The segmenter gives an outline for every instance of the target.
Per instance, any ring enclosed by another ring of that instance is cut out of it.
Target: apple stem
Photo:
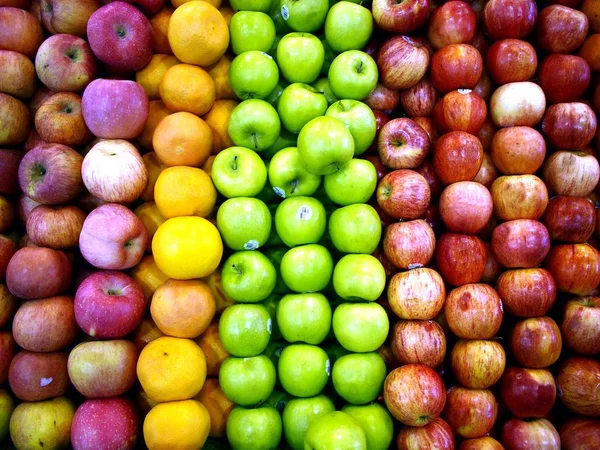
[[[254,147],[256,151],[258,148],[258,139],[257,134],[253,132],[252,134],[251,132],[251,138],[254,144]]]
[[[238,168],[237,159],[238,161],[238,156],[236,155],[235,154],[232,165],[231,166],[232,170],[237,170]]]
[[[293,194],[297,189],[299,182],[296,178],[295,181],[294,179],[290,184],[290,194]]]

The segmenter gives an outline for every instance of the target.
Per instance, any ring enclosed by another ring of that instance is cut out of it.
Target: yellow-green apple
[[[360,50],[366,45],[370,38],[373,31],[373,18],[370,10],[356,2],[346,1],[335,3],[330,9],[325,20],[324,32],[326,40],[333,51],[339,53],[349,50]]]
[[[447,393],[446,403],[443,414],[444,418],[457,435],[466,439],[483,437],[491,431],[495,424],[498,414],[498,403],[494,395],[490,390],[482,389],[470,389],[459,386],[452,386]]]
[[[281,276],[288,288],[295,292],[316,292],[321,291],[327,287],[331,280],[334,265],[332,257],[329,251],[324,246],[317,244],[307,244],[292,248],[283,255],[280,266]]]
[[[89,398],[103,398],[119,396],[128,391],[134,384],[136,380],[136,368],[138,353],[136,346],[131,341],[121,340],[84,342],[79,344],[70,352],[68,360],[68,371],[71,381],[76,389],[83,395]]]
[[[17,244],[11,239],[7,236],[3,235],[0,235],[0,280],[4,280],[6,274],[7,268],[12,257],[17,250]]]
[[[413,170],[407,169],[399,169],[391,172],[384,176],[380,182],[377,189],[377,202],[384,212],[392,218],[406,220],[418,219],[422,216],[429,205],[431,197],[431,191],[428,183],[424,176]]]
[[[257,356],[264,352],[270,340],[272,328],[272,319],[270,314],[266,307],[260,304],[237,304],[226,308],[219,320],[219,338],[223,346],[227,352],[236,357],[247,358]]]
[[[399,450],[418,450],[426,448],[455,449],[455,439],[453,430],[443,418],[439,417],[424,426],[403,426],[397,436],[397,445]]]
[[[282,432],[282,420],[278,410],[270,405],[263,405],[256,408],[250,408],[236,407],[232,409],[227,419],[227,424],[226,429],[227,439],[233,450],[241,450],[243,449],[254,450],[262,449],[267,450],[273,450],[277,449],[281,440]]]
[[[503,311],[501,299],[495,289],[485,284],[467,284],[454,289],[448,294],[444,307],[445,318],[451,331],[458,336],[465,339],[490,339],[499,331],[503,318]]]
[[[136,71],[142,68],[149,62],[154,50],[154,42],[152,26],[147,18],[140,10],[129,4],[122,1],[116,1],[103,6],[97,10],[91,15],[87,24],[87,37],[92,50],[98,59],[113,68],[124,71]]]
[[[17,350],[17,346],[10,331],[0,331],[0,383],[4,384],[7,380],[9,371],[10,364],[15,355]]]
[[[134,450],[140,429],[140,419],[137,411],[132,401],[126,398],[119,397],[115,398],[85,400],[76,410],[71,427],[71,440],[73,448],[84,450],[106,450],[117,448],[124,450]]]
[[[426,47],[419,42],[408,36],[397,36],[391,38],[385,42],[378,53],[377,62],[380,71],[382,83],[388,88],[394,90],[401,90],[410,88],[418,84],[425,75],[429,66],[430,59],[430,55]],[[420,1],[429,1],[427,0],[410,0],[413,4]]]
[[[322,203],[316,198],[303,196],[296,196],[286,199],[278,205],[275,215],[275,225],[277,233],[285,245],[292,247],[305,244],[315,244],[319,242],[325,233],[326,227],[326,210]]]
[[[11,394],[5,389],[0,389],[0,441],[5,441],[9,434],[9,428],[10,416],[11,416],[15,406],[14,401]]]
[[[320,92],[315,88],[307,84],[299,83],[293,83],[283,89],[277,104],[277,109],[283,125],[287,130],[293,133],[299,133],[306,124],[315,118],[324,115],[327,109],[328,105],[327,99],[324,94]]]
[[[281,131],[281,122],[276,110],[272,105],[265,101],[260,99],[248,99],[241,102],[232,112],[229,119],[228,130],[231,140],[238,146],[246,147],[259,152],[267,149],[276,143]]]
[[[69,34],[84,38],[86,35],[87,24],[90,17],[102,4],[97,0],[40,0],[40,11],[42,23],[48,32],[52,34]]]
[[[321,416],[312,422],[308,428],[305,435],[304,444],[304,449],[325,450],[331,448],[352,448],[356,450],[367,450],[367,439],[366,434],[359,421],[349,414],[341,411],[334,411]]]
[[[251,50],[240,54],[233,59],[230,66],[229,75],[231,86],[236,96],[243,100],[254,98],[259,99],[268,99],[276,87],[279,80],[279,70],[277,64],[270,55],[264,52],[256,50]]]
[[[52,297],[66,290],[72,280],[72,265],[70,259],[64,252],[42,247],[26,247],[18,250],[13,256],[8,264],[6,276],[6,285],[14,296],[24,299],[31,299]]]
[[[259,194],[265,186],[267,179],[267,169],[264,162],[256,152],[247,148],[241,147],[231,147],[222,151],[215,157],[210,174],[214,184],[218,191],[227,198],[238,197],[253,197]]]
[[[553,319],[549,317],[544,316],[524,319],[516,323],[512,329],[508,343],[513,354],[518,363],[527,368],[542,368],[547,367],[555,363],[559,358],[562,348],[562,339],[559,327]]]
[[[452,371],[460,384],[466,387],[476,389],[485,389],[497,383],[500,379],[505,369],[506,361],[506,354],[501,344],[495,340],[481,340],[461,339],[457,341],[452,350],[450,360]]]
[[[25,351],[20,351],[13,359],[10,366],[8,379],[10,387],[15,396],[23,401],[30,402],[35,402],[57,397],[64,395],[67,390],[70,386],[69,378],[67,372],[67,365],[68,353],[64,352],[58,353],[40,353]]]
[[[35,73],[35,68],[31,60],[24,55],[10,50],[0,50],[0,92],[20,98],[29,98],[34,94],[36,86]]]
[[[106,139],[132,139],[138,136],[144,129],[148,116],[149,101],[144,89],[136,82],[128,80],[102,79],[96,79],[87,86],[82,96],[82,106],[84,121],[95,136]]]
[[[412,119],[406,118],[396,118],[384,124],[380,131],[377,143],[378,152],[382,162],[386,166],[393,169],[414,169],[418,167],[422,164],[429,153],[430,149],[430,139],[426,131]]]
[[[598,392],[598,381],[600,378],[600,362],[596,359],[592,357],[587,357],[573,356],[563,361],[556,375],[556,382],[559,393],[559,397],[564,405],[575,414],[592,417],[598,417],[600,414],[600,392]]]
[[[328,71],[328,76],[332,92],[337,98],[344,99],[364,100],[376,86],[378,81],[378,72],[377,65],[373,58],[365,52],[358,50],[348,50],[335,57]]]
[[[61,350],[71,344],[77,336],[79,331],[75,318],[72,298],[67,296],[58,296],[48,298],[28,301],[21,304],[14,317],[12,329],[14,339],[21,348],[33,352],[55,352]]]
[[[240,11],[231,16],[230,29],[231,48],[234,54],[238,55],[248,51],[252,51],[269,52],[273,46],[275,41],[276,31],[273,21],[269,15],[260,11]]]
[[[81,92],[97,75],[97,61],[88,43],[82,38],[68,34],[57,34],[46,39],[39,48],[35,60],[35,68],[38,77],[46,87],[55,92]]]
[[[564,339],[566,345],[577,353],[584,355],[594,355],[600,353],[600,328],[596,326],[600,318],[600,297],[589,296],[587,297],[577,297],[569,300],[565,306],[563,319],[561,325],[562,338]]]
[[[39,146],[26,153],[20,163],[18,173],[19,184],[24,194],[39,203],[51,205],[66,203],[70,202],[80,194],[84,187],[81,175],[81,169],[83,158],[80,154],[70,147],[59,144],[52,144]]]
[[[5,233],[12,227],[16,215],[15,206],[11,200],[4,196],[0,195],[0,233]]]
[[[3,327],[9,323],[12,323],[14,315],[17,310],[18,306],[17,299],[12,295],[8,289],[5,284],[0,284],[0,327]],[[14,324],[13,326],[13,332],[14,330]]]
[[[303,398],[316,396],[324,389],[329,378],[331,369],[331,362],[327,353],[321,348],[317,346],[297,343],[285,347],[281,353],[278,362],[278,371],[279,379],[283,388],[292,395]]]
[[[383,240],[383,248],[385,255],[395,267],[406,270],[419,268],[427,265],[433,256],[436,246],[436,240],[434,232],[432,228],[425,220],[418,219],[405,222],[399,222],[393,223],[386,228]]]
[[[388,302],[393,312],[401,319],[428,320],[435,318],[442,311],[446,296],[446,289],[442,278],[439,273],[430,268],[415,268],[415,269],[398,273],[392,276],[387,289],[387,296]]]
[[[67,92],[62,92],[54,95],[48,99],[40,106],[35,115],[35,127],[40,137],[43,141],[70,146],[80,146],[85,144],[91,140],[93,136],[87,127],[83,118],[81,104],[81,98],[78,94]]]
[[[393,439],[394,431],[394,427],[393,420],[390,413],[379,403],[370,403],[372,404],[358,406],[354,405],[346,405],[341,410],[356,419],[361,425],[365,433],[367,441],[367,448],[374,450],[385,450],[389,448]]]
[[[499,262],[504,266],[508,268],[534,268],[544,261],[550,250],[550,237],[547,228],[542,224],[536,220],[524,219],[518,219],[502,223],[493,229],[491,241],[491,248]]]
[[[239,358],[230,356],[223,361],[218,374],[219,380],[219,384],[225,395],[233,402],[242,406],[255,406],[265,402],[272,393],[274,388],[277,377],[275,366],[271,359],[265,353],[255,357]],[[250,385],[254,387],[250,392],[246,387]]]
[[[286,23],[291,29],[297,32],[306,32],[310,33],[315,32],[323,26],[330,6],[328,0],[304,0],[300,1],[290,0],[281,0],[282,15],[285,19],[287,15]]]
[[[506,311],[517,317],[533,317],[545,315],[550,309],[556,300],[557,290],[556,283],[551,273],[545,269],[541,268],[531,268],[529,269],[518,269],[505,271],[498,277],[496,287],[501,298]],[[573,196],[569,198],[574,200]]]
[[[281,73],[286,80],[291,83],[313,83],[318,77],[321,72],[325,59],[325,52],[323,44],[316,36],[308,33],[303,33],[291,32],[282,37],[277,47],[276,59]]]
[[[29,237],[34,244],[43,247],[48,247],[56,249],[64,249],[77,247],[80,234],[86,215],[78,206],[71,206],[53,207],[44,205],[40,205],[32,210],[27,219],[26,226],[26,230]]]
[[[234,250],[254,250],[264,245],[269,237],[271,231],[272,219],[270,211],[266,204],[259,199],[248,197],[240,197],[229,199],[222,203],[217,212],[217,226],[224,242],[230,248]]]
[[[548,419],[522,420],[513,418],[504,423],[501,432],[501,441],[505,447],[510,450],[526,450],[532,448],[548,450],[561,450],[560,436],[552,423]]]
[[[2,127],[0,130],[0,145],[6,146],[23,144],[29,135],[29,128],[31,120],[29,111],[26,105],[16,98],[0,92],[0,123],[2,123]]]
[[[304,440],[308,427],[318,418],[328,413],[335,411],[335,406],[331,399],[324,395],[320,395],[310,398],[294,398],[287,402],[282,412],[283,431],[287,444],[294,450],[304,450]]]
[[[269,182],[276,194],[284,198],[295,196],[306,196],[314,194],[320,186],[322,176],[313,174],[306,169],[302,163],[298,151],[296,147],[287,147],[277,152],[270,161],[268,167],[268,174]]]
[[[147,246],[148,234],[143,222],[129,209],[124,206],[113,203],[107,203],[96,208],[86,218],[80,235],[79,244],[82,256],[95,267],[108,270],[123,270],[135,266],[141,259]],[[107,227],[108,222],[111,226]]]
[[[560,436],[562,448],[566,450],[586,450],[590,448],[600,447],[600,420],[588,418],[576,418],[569,419],[560,426]]]
[[[370,160],[353,158],[338,171],[332,174],[329,174],[324,177],[324,189],[327,196],[330,200],[342,206],[358,203],[365,203],[371,198],[375,191],[377,186],[377,170],[374,164]]]
[[[20,151],[16,150],[0,148],[0,193],[10,195],[19,193],[18,172],[19,165],[23,155]]]
[[[301,342],[314,345],[318,345],[326,338],[329,333],[331,328],[332,312],[330,303],[323,294],[317,293],[305,293],[301,294],[291,294],[285,295],[277,305],[276,316],[277,326],[283,338],[290,343]]]
[[[384,343],[387,337],[389,329],[389,319],[385,310],[380,304],[373,302],[368,303],[341,303],[335,310],[333,315],[332,326],[334,334],[339,343],[347,350],[351,352],[374,352]]]
[[[446,337],[442,328],[438,323],[432,320],[400,320],[393,328],[391,344],[392,351],[397,361],[401,364],[423,364],[435,368],[439,367],[445,358],[446,352]]]
[[[224,263],[221,271],[222,285],[224,291],[230,298],[238,302],[251,303],[255,303],[265,300],[273,291],[276,285],[277,279],[277,271],[267,256],[260,252],[249,250],[234,252]]]
[[[331,376],[335,391],[347,402],[353,405],[365,405],[374,401],[378,398],[382,391],[384,381],[387,374],[386,364],[382,357],[376,352],[369,353],[356,353],[345,355],[337,359],[334,363]]]
[[[380,261],[375,257],[371,255],[361,254],[350,254],[342,257],[336,264],[334,268],[333,279],[334,290],[338,296],[345,300],[356,301],[374,301],[380,298],[385,289],[386,277],[385,269]]]
[[[506,369],[502,377],[500,384],[500,393],[503,404],[506,406],[513,416],[524,419],[539,418],[545,417],[551,410],[556,400],[557,391],[554,378],[549,370],[543,369],[531,369],[516,367],[511,367]]]
[[[83,182],[88,191],[93,195],[106,202],[125,203],[130,203],[139,198],[146,188],[148,181],[148,170],[138,150],[130,142],[119,139],[107,139],[99,142],[93,146],[85,156],[81,168]]]
[[[546,107],[546,100],[543,90],[536,84],[532,82],[524,81],[509,83],[501,86],[496,89],[492,95],[489,106],[489,112],[495,125],[499,127],[523,126],[532,127],[536,125],[543,117]]]
[[[346,100],[340,100],[330,105],[325,114],[327,116],[335,118],[343,122],[350,132],[354,140],[355,148],[354,154],[359,155],[365,152],[373,143],[375,139],[377,131],[377,120],[371,108],[364,103],[357,100],[348,99]]]
[[[359,253],[370,254],[374,252],[378,245],[381,235],[381,223],[377,211],[371,206],[367,204],[356,203],[351,205],[341,207],[337,209],[330,215],[328,227],[329,235],[336,249],[341,252],[346,253]]]
[[[43,32],[41,24],[32,14],[25,10],[13,7],[0,7],[0,50],[11,50],[23,54],[32,59],[44,39]]]

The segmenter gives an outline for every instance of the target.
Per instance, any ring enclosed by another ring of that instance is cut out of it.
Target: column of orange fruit
[[[134,277],[141,283],[150,302],[150,316],[140,328],[136,339],[141,350],[137,370],[141,388],[140,397],[147,406],[143,429],[145,443],[149,449],[202,448],[208,436],[224,437],[227,416],[233,405],[223,394],[216,379],[220,364],[227,355],[219,340],[215,315],[230,303],[220,288],[218,268],[223,251],[221,238],[212,218],[218,196],[210,177],[211,155],[232,145],[227,134],[229,115],[237,103],[229,82],[230,58],[224,55],[229,43],[228,20],[233,12],[227,8],[219,9],[221,0],[191,1],[172,0],[173,7],[166,7],[153,20],[157,52],[148,65],[136,74],[136,79],[144,88],[150,99],[149,120],[139,140],[148,152],[143,156],[149,172],[150,183],[141,198],[146,201],[135,210],[152,238],[151,251],[133,271]]]

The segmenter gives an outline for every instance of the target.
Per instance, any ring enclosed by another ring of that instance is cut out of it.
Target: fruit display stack
[[[0,448],[43,449],[422,450],[600,450],[600,236],[597,114],[600,110],[600,2],[596,0],[371,0],[0,0]]]

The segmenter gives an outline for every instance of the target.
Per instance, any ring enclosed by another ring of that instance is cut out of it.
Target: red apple
[[[97,0],[40,0],[41,19],[43,24],[47,31],[53,34],[65,33],[74,35],[84,38],[86,35],[86,29],[89,18],[102,4]]]
[[[0,331],[0,383],[4,384],[8,379],[9,370],[11,362],[15,355],[17,350],[17,346],[10,331]]]
[[[505,450],[504,446],[499,442],[495,439],[489,436],[480,438],[465,440],[459,445],[458,450]]]
[[[468,3],[461,1],[452,0],[444,3],[435,8],[429,21],[428,30],[428,38],[431,44],[436,50],[451,44],[457,44],[470,43],[475,36],[476,30],[476,14]]]
[[[525,41],[517,39],[505,39],[496,42],[491,46],[487,54],[486,61],[486,67],[495,83],[500,85],[513,82],[520,82],[527,81],[533,78],[537,69],[537,56],[536,51],[532,45]]]
[[[584,103],[578,102],[560,103],[549,107],[542,122],[542,129],[548,140],[551,145],[558,149],[582,149],[586,147],[590,144],[596,133],[597,125],[597,119],[595,114],[591,107]]]
[[[431,80],[435,88],[443,93],[458,89],[473,89],[478,83],[481,77],[483,68],[483,63],[481,55],[477,49],[471,45],[467,44],[451,44],[437,51],[433,56],[431,60]]]
[[[438,139],[435,145],[433,157],[433,164],[435,171],[442,183],[446,184],[450,184],[461,181],[472,181],[477,174],[482,164],[483,158],[483,149],[481,144],[477,138],[473,135],[462,131],[454,131],[445,134]]]
[[[440,211],[441,217],[448,231],[456,233],[475,234],[482,230],[491,218],[493,206],[492,197],[486,187],[479,183],[466,181],[451,184],[445,188],[440,198]]]
[[[489,190],[494,182],[498,177],[499,173],[493,162],[491,157],[489,153],[485,152],[484,151],[482,164],[478,172],[473,181],[482,185]]]
[[[12,323],[16,311],[18,307],[18,303],[16,298],[12,295],[8,289],[5,284],[0,284],[0,327],[4,328],[7,324]]]
[[[535,175],[511,175],[497,178],[492,185],[491,190],[491,194],[493,201],[494,214],[500,219],[507,221],[522,219],[538,220],[543,214],[548,204],[548,191],[543,181]]]
[[[480,27],[476,32],[474,37],[471,41],[470,44],[476,48],[480,53],[484,60],[491,45],[491,41]],[[477,22],[480,23],[484,5],[485,5],[485,0],[476,0],[471,3],[471,7],[474,11],[477,17]]]
[[[70,146],[80,146],[85,144],[91,140],[93,136],[87,127],[83,118],[81,107],[81,97],[75,93],[63,92],[54,95],[44,102],[37,111],[35,117],[35,127],[40,137],[43,141]]]
[[[579,354],[592,356],[600,353],[600,327],[597,326],[600,322],[600,297],[589,296],[587,297],[579,297],[571,299],[566,303],[563,319],[561,325],[562,336],[567,346],[574,351]]]
[[[506,361],[506,355],[503,347],[497,340],[486,340],[460,339],[454,346],[451,353],[451,363],[452,371],[460,384],[468,388],[477,389],[486,389],[497,383],[500,379],[505,369]]]
[[[148,234],[142,221],[129,209],[119,204],[108,203],[93,210],[86,218],[80,236],[79,245],[82,256],[95,267],[108,270],[123,270],[135,266],[141,259],[147,246]],[[110,223],[110,227],[105,226]]]
[[[594,417],[600,416],[600,391],[598,388],[600,381],[600,363],[597,359],[586,357],[570,357],[562,362],[556,376],[556,381],[559,391],[559,396],[564,405],[573,412],[580,415]]]
[[[479,95],[468,89],[461,89],[447,93],[436,105],[433,112],[434,122],[442,132],[459,131],[463,131],[472,134],[477,134],[482,128],[485,122],[487,115],[487,108],[485,102]]]
[[[399,101],[399,93],[395,90],[388,89],[385,85],[378,83],[376,87],[375,87],[364,101],[371,109],[382,111],[393,111],[397,108]]]
[[[56,249],[63,249],[77,247],[80,234],[86,215],[81,209],[75,206],[53,207],[41,205],[31,211],[26,221],[27,233],[33,243],[41,247],[48,247]]]
[[[600,448],[600,420],[596,419],[572,418],[563,423],[560,429],[560,437],[563,450],[587,450],[593,448]]]
[[[0,50],[11,50],[23,54],[32,59],[44,39],[42,27],[39,21],[29,12],[19,8],[2,6],[0,9]]]
[[[397,118],[388,122],[383,126],[379,135],[377,147],[382,163],[386,166],[393,169],[413,169],[421,165],[429,153],[430,147],[430,140],[425,130],[412,120],[408,118]]]
[[[412,270],[397,273],[390,279],[387,291],[387,297],[390,307],[397,316],[402,319],[428,320],[436,317],[442,309],[446,298],[446,292],[443,280],[439,274],[435,270],[428,268],[417,268]]]
[[[500,393],[502,401],[513,416],[523,419],[542,418],[546,416],[551,410],[556,400],[557,391],[555,381],[550,371],[543,369],[531,369],[516,367],[510,367],[504,371],[500,385]]]
[[[46,400],[64,395],[70,386],[70,382],[67,373],[67,363],[68,353],[37,353],[25,351],[21,351],[15,355],[10,365],[8,378],[10,387],[15,396],[21,400],[27,402],[34,402]]]
[[[486,265],[483,276],[480,281],[483,283],[492,285],[496,283],[503,270],[503,268],[497,260],[495,256],[491,250],[491,246],[489,242],[485,242],[487,252]]]
[[[432,161],[429,159],[427,159],[415,170],[419,173],[426,179],[430,187],[431,194],[431,198],[434,199],[439,198],[441,194],[444,189],[444,185],[442,184],[434,170]]]
[[[585,197],[591,194],[597,185],[600,178],[600,165],[595,157],[589,153],[579,152],[557,151],[548,157],[544,165],[543,172],[543,178],[550,192],[554,193],[558,195],[580,197]]]
[[[562,348],[562,340],[560,330],[555,321],[549,317],[545,316],[523,319],[516,323],[512,330],[509,342],[512,353],[518,363],[527,368],[545,368],[555,363],[559,358]]]
[[[31,211],[35,208],[41,204],[35,201],[23,194],[21,194],[17,200],[17,212],[19,219],[24,226],[28,217]]]
[[[536,28],[536,34],[537,42],[541,49],[550,53],[571,53],[580,47],[583,43],[587,35],[589,24],[587,16],[582,12],[566,6],[560,5],[549,5],[540,11]]]
[[[455,286],[459,286],[472,283],[477,283],[482,277],[485,267],[487,256],[487,251],[483,242],[475,236],[463,234],[449,233],[445,233],[439,240],[436,250],[436,263],[441,274],[445,281],[450,284]]]
[[[561,450],[561,446],[560,437],[554,426],[546,419],[538,419],[530,421],[515,419],[510,419],[502,426],[502,442],[506,450],[529,450],[533,449],[540,450]]]
[[[379,183],[376,194],[378,203],[385,213],[393,218],[407,220],[416,219],[422,216],[429,204],[431,192],[426,179],[416,171],[407,169],[399,169],[388,173]]]
[[[470,389],[459,386],[452,386],[447,393],[447,399],[443,414],[444,418],[457,435],[465,439],[482,437],[488,434],[495,424],[498,414],[498,403],[494,395],[491,391],[484,389]]]
[[[394,0],[374,0],[372,6],[373,17],[377,25],[383,30],[399,34],[409,33],[418,29],[427,20],[430,10],[430,0],[409,0],[400,3]]]
[[[409,450],[438,449],[453,450],[455,447],[455,438],[452,430],[446,421],[439,417],[426,425],[413,427],[405,426],[401,429],[397,437],[397,444],[398,450]]]
[[[446,337],[442,328],[437,322],[430,320],[401,320],[393,327],[391,342],[392,351],[396,359],[401,365],[410,364],[423,364],[435,368],[441,365],[444,360],[446,353]]]
[[[430,139],[431,144],[435,144],[439,136],[439,134],[433,123],[433,120],[429,117],[413,117],[412,119],[420,126],[425,130],[428,135]]]
[[[437,92],[428,77],[425,76],[415,85],[407,89],[400,91],[399,96],[400,103],[409,117],[426,117],[432,114],[437,98]]]
[[[588,295],[597,288],[600,283],[600,254],[595,248],[588,244],[562,244],[553,246],[545,262],[545,266],[552,275],[556,282],[558,289],[564,292],[582,296]]]
[[[0,50],[0,66],[2,69],[0,72],[0,92],[20,98],[25,99],[30,98],[34,93],[36,89],[36,84],[35,67],[29,58],[17,52],[6,50]]]
[[[2,132],[0,135],[0,146],[20,145],[25,142],[29,134],[30,118],[30,114],[26,105],[21,101],[16,98],[0,92],[0,123],[2,123]],[[0,20],[2,13],[0,10]]]
[[[589,65],[585,59],[575,55],[555,54],[551,54],[544,59],[540,66],[538,76],[538,82],[544,91],[547,100],[551,103],[559,103],[574,102],[579,100],[590,84],[591,71]]]
[[[550,249],[550,239],[548,231],[545,226],[536,220],[523,219],[519,219],[502,223],[495,228],[492,234],[491,244],[492,250],[500,263],[507,268],[532,268],[537,266],[544,260]]]
[[[409,426],[424,426],[436,419],[443,411],[446,400],[446,390],[442,379],[438,373],[428,366],[421,364],[408,364],[395,369],[388,374],[385,381],[383,390],[385,403],[391,414],[402,423]]]
[[[556,299],[556,284],[553,277],[547,270],[540,268],[523,269],[509,270],[501,274],[497,282],[497,289],[507,312],[517,317],[530,317],[543,316],[550,310]]]
[[[449,291],[444,308],[445,317],[451,331],[460,338],[467,339],[489,339],[496,335],[502,323],[503,315],[502,303],[498,294],[495,289],[488,285],[482,284],[467,284]]]
[[[542,220],[549,232],[552,240],[573,243],[585,243],[592,235],[596,226],[596,213],[593,205],[587,198],[579,197],[556,196],[551,199]]]
[[[502,128],[496,132],[492,141],[490,154],[495,165],[499,171],[507,175],[534,174],[542,166],[546,153],[546,144],[544,138],[536,129],[525,126],[513,126],[515,127]]]
[[[0,280],[5,280],[6,272],[8,265],[14,254],[17,250],[17,246],[15,242],[7,236],[3,235],[0,235]]]
[[[436,241],[434,233],[431,227],[423,220],[413,220],[411,221],[393,223],[387,227],[384,234],[383,245],[384,253],[393,265],[400,269],[407,270],[422,267],[428,264],[432,257],[436,246]]]
[[[482,75],[479,81],[473,90],[473,92],[483,98],[486,102],[490,99],[494,89],[492,82],[487,72],[484,67]]]
[[[490,99],[489,111],[492,119],[495,125],[502,128],[505,127],[522,126],[533,127],[541,120],[545,112],[546,104],[545,96],[543,91],[537,84],[526,81],[522,82],[508,83],[497,88]]]
[[[535,26],[538,12],[535,0],[491,0],[485,6],[483,13],[483,24],[488,35],[494,40],[509,39],[521,39],[529,35],[533,30]]]
[[[423,77],[427,71],[429,64],[430,57],[428,51],[424,46],[408,36],[398,36],[390,39],[384,43],[379,52],[377,60],[381,82],[390,89],[394,90],[407,89],[416,85]],[[397,4],[405,8],[407,4],[420,2],[424,1],[428,3],[429,0],[408,0],[410,1]],[[382,1],[377,0],[374,5],[374,10],[376,4]],[[387,2],[392,0],[382,0]]]
[[[17,194],[20,190],[18,180],[18,168],[23,155],[20,151],[0,148],[0,194],[8,195]]]

